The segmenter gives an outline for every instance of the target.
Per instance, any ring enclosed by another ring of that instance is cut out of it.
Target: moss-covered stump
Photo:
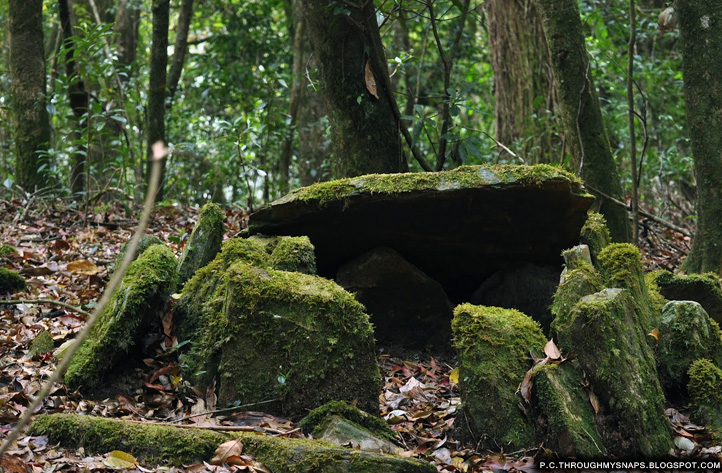
[[[127,422],[111,419],[71,414],[41,415],[30,428],[29,435],[47,435],[50,441],[71,448],[83,447],[88,453],[99,454],[120,450],[135,456],[149,466],[162,462],[168,462],[176,466],[188,465],[210,460],[221,443],[237,438],[243,443],[243,454],[251,456],[275,472],[292,473],[434,473],[437,469],[428,463],[387,455],[340,448],[326,442],[262,436],[253,434],[237,434]]]
[[[711,273],[685,275],[675,275],[668,271],[660,271],[655,273],[655,280],[659,288],[660,293],[668,300],[691,300],[700,303],[709,316],[718,323],[722,325],[722,287],[719,276]]]
[[[591,264],[584,264],[582,259],[576,260],[572,269],[565,267],[561,277],[560,283],[554,295],[551,309],[554,319],[551,324],[550,335],[553,338],[558,338],[556,334],[556,320],[562,315],[566,316],[571,311],[575,304],[584,297],[600,291],[604,288],[604,283],[601,276],[596,269],[593,268]]]
[[[576,458],[583,459],[598,458],[607,454],[602,438],[596,429],[595,414],[589,401],[588,393],[585,393],[581,385],[581,373],[572,363],[546,364],[534,369],[533,379],[533,401],[536,418],[537,440],[563,458]]]
[[[24,291],[27,289],[26,280],[16,271],[1,267],[0,268],[0,293],[12,293]]]
[[[639,322],[646,334],[658,326],[661,314],[657,310],[645,278],[641,253],[636,246],[626,243],[614,243],[605,247],[598,255],[599,268],[608,288],[620,288],[627,289],[638,307]]]
[[[576,244],[589,207],[593,200],[576,177],[559,168],[546,165],[529,166],[496,165],[492,166],[462,166],[454,170],[430,173],[375,174],[316,184],[296,190],[250,215],[249,234],[308,235],[315,247],[319,274],[325,277],[334,277],[339,267],[359,255],[379,246],[394,248],[408,261],[442,285],[451,299],[465,299],[491,274],[506,264],[532,264],[561,266],[560,251]],[[434,216],[433,224],[429,224],[429,214]]]
[[[89,336],[79,348],[69,365],[65,377],[66,384],[72,389],[97,386],[105,373],[111,371],[117,363],[126,358],[136,346],[140,345],[143,337],[157,320],[176,284],[176,260],[171,250],[163,245],[153,245],[144,252],[130,266],[109,304],[100,316]]]
[[[224,233],[224,215],[222,210],[216,203],[207,203],[200,209],[198,220],[191,234],[178,263],[179,285],[184,284],[199,269],[215,258],[216,254],[220,251]]]
[[[611,236],[604,217],[600,213],[590,211],[586,221],[580,232],[580,243],[588,246],[593,263],[596,264],[598,256],[604,248],[611,243]]]
[[[562,350],[573,355],[585,372],[593,390],[600,400],[603,409],[600,429],[608,450],[620,456],[632,457],[640,455],[647,457],[657,457],[666,455],[671,447],[671,437],[664,410],[664,399],[657,375],[653,354],[646,340],[646,333],[642,328],[639,310],[628,290],[616,288],[605,290],[583,298],[570,312],[561,312],[554,323],[557,342]]]
[[[459,356],[459,382],[462,404],[455,425],[457,433],[460,437],[490,448],[525,448],[534,444],[534,427],[519,406],[523,401],[517,390],[531,364],[530,351],[541,355],[546,341],[537,322],[516,310],[462,304],[455,309],[452,324],[454,343]]]
[[[331,400],[358,401],[359,407],[370,412],[377,411],[380,377],[376,360],[372,327],[362,305],[334,282],[316,276],[253,266],[239,261],[224,271],[206,275],[204,268],[187,284],[183,294],[188,294],[190,306],[186,305],[186,314],[200,314],[198,328],[191,336],[191,349],[185,359],[188,365],[186,375],[202,372],[193,381],[206,386],[217,377],[218,401],[221,405],[238,401],[243,404],[276,400],[264,406],[264,411],[296,416]],[[197,297],[201,293],[208,297]]]
[[[150,247],[154,245],[163,245],[164,243],[161,239],[154,235],[150,234],[151,235],[144,235],[142,236],[131,260],[134,261]],[[130,242],[126,242],[121,248],[116,258],[115,263],[115,268],[117,268],[123,260],[127,252],[128,247]]]
[[[213,312],[202,309],[207,301],[223,298],[222,274],[234,263],[243,262],[262,268],[281,269],[287,271],[295,271],[308,274],[315,274],[314,248],[307,237],[266,237],[258,235],[250,238],[235,238],[223,242],[220,253],[209,263],[195,272],[194,277],[187,281],[183,289],[182,296],[176,309],[176,333],[179,340],[184,341],[194,337],[198,328],[203,322],[204,314]]]
[[[717,367],[722,367],[722,333],[717,323],[712,321],[699,303],[692,301],[670,301],[664,308],[662,312],[659,343],[657,353],[657,367],[661,384],[668,398],[677,399],[684,394],[689,380],[687,372],[695,360],[703,358],[710,359]]]
[[[710,425],[717,429],[722,429],[722,370],[711,361],[707,359],[700,359],[692,363],[688,372],[689,382],[687,387],[692,403],[693,419],[698,422],[704,425]]]

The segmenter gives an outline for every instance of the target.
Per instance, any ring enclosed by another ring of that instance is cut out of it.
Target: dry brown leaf
[[[589,391],[589,399],[592,406],[596,415],[599,412],[600,408],[600,402],[597,396],[591,391]]]
[[[660,333],[659,329],[657,328],[653,328],[650,333],[646,334],[651,337],[655,338],[656,341],[659,341]]]
[[[243,446],[242,439],[236,439],[224,443],[219,446],[216,450],[213,458],[210,463],[213,465],[222,465],[227,462],[228,459],[233,456],[240,456],[242,452]]]
[[[561,354],[559,349],[555,344],[553,338],[547,342],[544,348],[545,354],[552,360],[556,360],[561,358]]]
[[[81,259],[68,263],[67,268],[70,272],[88,275],[93,275],[99,273],[101,270],[93,263],[84,259]]]
[[[526,403],[531,403],[531,391],[533,384],[532,379],[533,369],[529,369],[526,374],[521,384],[521,394]]]
[[[377,99],[379,98],[377,91],[377,83],[371,68],[370,60],[367,60],[365,71],[365,81],[366,87],[369,93]]]

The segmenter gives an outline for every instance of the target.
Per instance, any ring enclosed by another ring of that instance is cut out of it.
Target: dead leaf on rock
[[[210,463],[213,465],[222,465],[227,462],[230,457],[236,456],[240,456],[243,450],[243,444],[241,439],[237,439],[226,442],[222,444],[216,449],[215,454],[213,458]]]
[[[526,403],[531,404],[531,392],[533,384],[532,381],[533,369],[529,369],[526,373],[521,385],[520,389],[522,397]]]
[[[555,344],[553,338],[546,343],[544,350],[545,354],[552,360],[557,360],[561,358],[561,352]]]

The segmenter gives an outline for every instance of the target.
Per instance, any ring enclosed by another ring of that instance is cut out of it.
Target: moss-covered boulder
[[[368,430],[375,435],[392,442],[397,442],[397,434],[390,428],[386,422],[379,417],[363,411],[343,401],[330,401],[308,413],[299,424],[304,433],[316,435],[320,433],[329,419],[335,416],[340,416]]]
[[[642,328],[647,333],[658,327],[661,314],[657,311],[648,287],[644,274],[642,257],[640,251],[636,246],[626,243],[614,243],[605,247],[598,255],[599,268],[608,288],[620,288],[627,289],[638,307],[637,311]]]
[[[507,265],[522,265],[528,263],[561,267],[560,251],[578,243],[580,231],[593,198],[585,192],[579,179],[557,167],[542,165],[532,166],[494,165],[490,166],[462,166],[453,170],[434,173],[375,174],[320,183],[298,189],[252,214],[249,219],[248,234],[308,235],[315,247],[319,274],[325,277],[334,277],[339,267],[359,255],[380,246],[394,248],[409,262],[441,284],[451,299],[465,300],[489,275]]]
[[[586,221],[580,232],[580,242],[588,246],[593,263],[597,264],[597,259],[602,250],[612,242],[610,233],[604,217],[600,213],[590,211]]]
[[[595,423],[595,414],[589,401],[589,395],[582,387],[581,382],[582,378],[580,370],[572,363],[566,362],[561,364],[547,363],[535,368],[533,374],[533,401],[538,441],[563,458],[574,458],[587,459],[604,457],[607,452]]]
[[[654,274],[656,284],[658,285],[660,293],[668,300],[691,300],[700,303],[711,318],[718,323],[722,325],[722,286],[719,277],[712,273],[681,275],[675,275],[668,271],[659,271]]]
[[[243,454],[251,456],[274,472],[297,473],[432,473],[437,471],[433,465],[416,460],[337,447],[327,442],[264,436],[253,434],[240,434],[187,428],[126,422],[119,420],[71,414],[57,414],[39,416],[29,430],[30,435],[47,435],[51,443],[58,443],[69,448],[83,447],[87,453],[98,454],[119,450],[133,455],[148,466],[154,466],[160,462],[167,462],[178,467],[211,460],[217,447],[222,443],[239,438],[243,445]]]
[[[722,429],[722,370],[711,361],[707,359],[700,359],[692,363],[688,372],[689,380],[687,388],[692,402],[693,418],[696,421],[704,425],[710,425],[718,429]]]
[[[179,285],[184,284],[199,269],[215,258],[216,254],[220,251],[224,233],[224,215],[222,210],[216,203],[207,203],[201,208],[198,219],[178,263]]]
[[[575,305],[578,302],[584,297],[600,291],[604,288],[604,282],[601,276],[595,268],[590,264],[584,264],[583,259],[576,259],[573,266],[565,268],[561,277],[560,283],[554,295],[551,309],[554,319],[551,324],[550,331],[550,336],[557,339],[556,330],[557,319],[562,315],[566,317]]]
[[[462,404],[455,425],[457,433],[461,438],[472,440],[490,448],[524,448],[534,444],[534,427],[519,406],[523,401],[517,390],[525,375],[532,364],[529,353],[542,354],[546,340],[541,331],[539,324],[527,316],[515,310],[462,304],[455,309],[452,324],[455,345],[459,358],[459,382]]]
[[[555,335],[560,348],[575,357],[586,374],[592,388],[599,399],[603,409],[600,429],[608,449],[617,455],[627,457],[642,455],[646,457],[657,457],[666,455],[671,447],[671,437],[665,414],[663,393],[658,379],[653,353],[647,342],[641,319],[643,316],[628,289],[607,289],[583,298],[568,312],[561,312],[554,321]]]
[[[711,360],[717,367],[722,367],[722,333],[717,323],[712,321],[699,303],[692,301],[671,301],[664,307],[661,318],[659,343],[657,353],[657,367],[661,383],[668,397],[673,399],[678,398],[685,393],[689,379],[687,374],[693,362],[698,359],[705,358]]]
[[[26,280],[16,271],[1,267],[0,268],[0,293],[10,293],[21,292],[27,290]]]
[[[156,236],[151,234],[147,234],[142,236],[131,260],[134,261],[143,253],[150,247],[154,245],[161,245],[165,243],[162,240]],[[115,268],[117,268],[123,260],[127,252],[128,247],[130,242],[125,242],[127,243],[123,244],[116,258],[115,263]]]
[[[186,374],[193,377],[194,382],[207,386],[215,379],[217,383],[219,404],[264,402],[264,411],[297,415],[331,400],[357,400],[359,407],[370,412],[377,410],[380,387],[380,376],[376,360],[372,327],[362,305],[334,282],[316,276],[253,266],[239,260],[223,271],[206,275],[204,267],[186,286],[183,294],[190,300],[183,303],[186,315],[195,314],[199,322],[195,333],[191,335],[191,348],[184,358],[187,364]]]
[[[66,384],[72,389],[97,386],[104,375],[110,371],[140,345],[143,338],[150,330],[151,326],[158,321],[158,316],[176,285],[176,260],[171,250],[164,245],[152,245],[131,264],[121,283],[97,321],[90,334],[78,350],[69,365],[65,377]]]

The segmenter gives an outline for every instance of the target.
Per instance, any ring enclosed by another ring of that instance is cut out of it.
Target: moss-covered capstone
[[[192,231],[188,241],[178,263],[179,285],[184,284],[199,269],[215,258],[216,254],[220,251],[225,231],[224,224],[224,215],[222,210],[216,203],[206,203],[200,210],[197,222]]]
[[[719,324],[722,324],[722,286],[719,277],[712,273],[681,275],[675,275],[668,271],[660,271],[654,273],[655,280],[661,294],[668,300],[691,300],[700,303],[709,316]]]
[[[600,213],[590,211],[586,221],[580,232],[580,242],[588,246],[593,263],[596,264],[599,253],[607,246],[611,243],[611,236],[604,217]]]
[[[647,457],[659,457],[667,454],[671,445],[671,437],[664,410],[664,399],[657,375],[653,354],[646,340],[646,332],[642,329],[641,312],[628,289],[609,289],[584,297],[569,312],[560,312],[554,322],[555,335],[560,348],[575,357],[586,374],[592,389],[599,398],[603,409],[601,430],[608,450],[620,456],[629,457],[640,455]]]
[[[372,433],[377,436],[393,442],[397,442],[397,434],[390,428],[386,422],[379,417],[363,411],[343,401],[330,401],[317,408],[313,409],[309,414],[300,421],[299,426],[305,434],[314,434],[319,432],[331,417],[336,416],[340,416],[368,430]]]
[[[642,325],[642,329],[647,333],[659,325],[660,314],[657,310],[646,281],[644,274],[642,257],[640,251],[636,246],[626,243],[614,243],[605,247],[598,255],[599,268],[607,287],[628,289],[634,302],[638,305],[639,321]]]
[[[692,363],[688,372],[689,380],[687,387],[692,403],[693,417],[694,420],[703,424],[712,426],[718,429],[722,429],[722,370],[711,361],[707,359],[700,359]]]
[[[685,388],[689,380],[687,373],[694,361],[703,358],[711,360],[717,367],[722,367],[722,333],[717,323],[711,320],[700,304],[693,301],[671,301],[663,308],[659,330],[660,334],[657,352],[657,365],[660,381],[668,397],[673,399],[685,394]]]
[[[537,439],[561,457],[586,459],[603,457],[607,453],[602,439],[596,428],[595,414],[589,401],[589,395],[583,389],[581,383],[581,372],[573,363],[567,362],[561,364],[549,363],[534,368],[533,377],[533,403],[536,415]]]
[[[452,324],[454,343],[459,356],[459,383],[462,405],[454,427],[461,438],[472,440],[490,448],[524,448],[534,444],[534,427],[519,406],[523,401],[517,390],[531,364],[530,351],[540,355],[546,342],[538,323],[516,310],[462,304],[455,309]]]
[[[26,280],[16,271],[1,267],[0,268],[0,293],[10,293],[19,292],[27,290]]]
[[[275,472],[292,473],[435,473],[437,469],[429,463],[387,455],[340,448],[323,441],[273,437],[251,434],[241,434],[159,425],[149,425],[118,420],[71,414],[40,415],[30,427],[29,435],[47,435],[50,441],[71,448],[83,447],[87,452],[95,454],[120,450],[133,455],[150,466],[164,461],[179,466],[208,461],[213,457],[215,449],[224,442],[239,438],[243,444],[243,453],[251,456]]]
[[[492,273],[507,264],[561,265],[560,251],[578,243],[580,229],[586,219],[586,213],[593,200],[576,177],[559,168],[546,165],[528,166],[495,165],[491,166],[462,166],[454,170],[431,173],[377,174],[320,183],[299,189],[250,215],[248,232],[278,235],[308,235],[315,247],[319,274],[326,277],[334,277],[339,267],[359,255],[380,246],[393,248],[412,264],[441,284],[451,299],[466,298]]]
[[[192,347],[183,360],[188,364],[184,372],[198,384],[207,385],[217,379],[219,404],[266,402],[263,409],[270,412],[297,415],[331,400],[358,400],[359,407],[370,412],[377,410],[380,387],[380,376],[376,361],[372,327],[362,305],[334,282],[316,276],[259,267],[240,261],[214,274],[206,274],[205,270],[215,265],[215,260],[187,283],[183,293],[187,301],[181,301],[185,316],[197,320],[195,333],[189,333]],[[225,249],[216,259],[223,261]]]
[[[135,347],[140,345],[143,337],[157,320],[176,284],[176,260],[171,250],[164,245],[152,245],[131,264],[107,307],[99,317],[89,336],[79,348],[69,365],[65,377],[66,384],[72,389],[97,386],[105,374],[113,369],[116,364],[127,357]]]

